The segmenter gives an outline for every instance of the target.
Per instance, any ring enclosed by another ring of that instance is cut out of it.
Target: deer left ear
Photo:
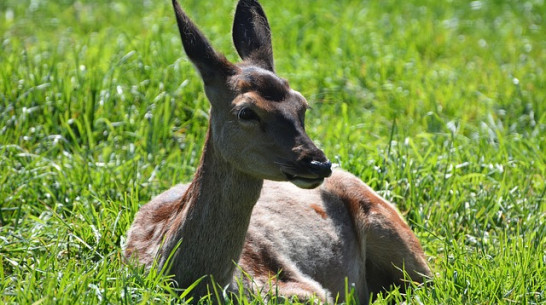
[[[261,6],[257,0],[240,0],[237,5],[233,27],[233,41],[238,53],[242,59],[250,62],[258,66],[268,70],[274,72],[273,54],[271,40],[271,32],[269,24],[265,14]]]
[[[172,2],[184,49],[188,57],[197,68],[200,73],[205,84],[209,84],[218,79],[225,79],[226,77],[235,73],[236,67],[231,63],[222,55],[216,52],[206,38],[193,22],[189,18],[181,8],[176,0],[172,0]]]

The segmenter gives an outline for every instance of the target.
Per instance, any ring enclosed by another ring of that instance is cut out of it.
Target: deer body
[[[344,300],[345,278],[353,286],[363,288],[366,284],[364,276],[365,272],[357,235],[352,226],[351,217],[343,204],[337,200],[325,199],[328,195],[325,187],[329,180],[343,177],[346,173],[334,170],[333,176],[325,180],[325,185],[313,190],[302,190],[291,184],[266,181],[259,200],[252,214],[251,221],[244,247],[235,279],[241,277],[241,269],[250,274],[254,282],[244,279],[245,288],[254,291],[280,291],[285,296],[297,296],[299,300],[304,300],[313,294],[323,300],[333,303],[333,299],[338,294]],[[278,276],[272,281],[272,276]]]
[[[240,0],[236,12],[233,30],[234,43],[244,62],[234,65],[214,51],[203,35],[173,0],[177,20],[185,52],[200,72],[211,107],[209,128],[200,164],[192,182],[187,185],[177,185],[155,198],[139,210],[128,233],[125,255],[148,267],[157,259],[161,268],[171,256],[168,268],[179,288],[187,287],[203,276],[211,275],[218,285],[237,289],[237,281],[242,280],[245,289],[257,292],[278,291],[279,295],[286,297],[297,296],[301,301],[314,295],[324,301],[333,302],[338,295],[343,301],[346,279],[355,289],[361,302],[368,302],[370,292],[378,292],[394,284],[403,286],[403,267],[412,280],[421,282],[430,272],[418,240],[394,208],[355,176],[340,170],[331,171],[331,164],[305,133],[303,122],[307,101],[274,72],[269,25],[261,7],[256,0]],[[191,292],[200,297],[210,291],[208,278]]]

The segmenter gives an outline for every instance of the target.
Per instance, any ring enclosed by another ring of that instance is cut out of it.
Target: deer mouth
[[[323,162],[311,161],[305,166],[298,165],[296,164],[286,165],[281,168],[281,171],[286,178],[286,179],[300,188],[309,189],[315,188],[322,184],[325,178],[330,176],[332,172],[331,169],[331,164],[329,161]]]
[[[283,171],[283,173],[288,181],[301,188],[306,189],[312,189],[317,187],[323,183],[324,179],[324,177],[318,177],[312,178],[299,176],[287,173]]]

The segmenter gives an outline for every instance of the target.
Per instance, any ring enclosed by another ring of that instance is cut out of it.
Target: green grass
[[[546,16],[544,1],[450,1],[262,0],[272,27],[277,71],[306,96],[313,107],[307,114],[307,130],[332,160],[358,176],[399,207],[423,244],[436,278],[430,286],[411,289],[405,296],[396,291],[379,296],[377,304],[406,300],[408,304],[546,304]],[[208,118],[208,106],[199,77],[183,53],[169,1],[3,0],[0,9],[0,304],[106,304],[165,303],[177,299],[166,278],[122,263],[120,246],[136,211],[153,196],[177,182],[190,180],[198,161]],[[234,1],[186,1],[181,3],[218,49],[236,61],[230,33]]]

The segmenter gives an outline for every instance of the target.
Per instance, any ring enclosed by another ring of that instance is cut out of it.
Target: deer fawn
[[[269,24],[261,6],[256,0],[240,0],[236,9],[233,28],[233,42],[243,62],[234,64],[215,51],[204,36],[182,10],[177,2],[172,0],[185,52],[200,73],[211,106],[209,127],[201,161],[190,185],[177,185],[161,194],[140,209],[128,233],[125,255],[150,268],[156,258],[161,269],[170,257],[168,270],[180,288],[187,287],[205,275],[210,275],[192,290],[194,296],[206,295],[213,278],[217,285],[236,290],[239,278],[248,291],[265,293],[272,290],[282,297],[297,296],[300,301],[315,297],[325,302],[343,301],[346,281],[355,288],[357,296],[362,303],[367,304],[371,293],[376,293],[393,285],[404,287],[404,269],[413,281],[421,282],[431,274],[418,240],[393,206],[355,176],[340,170],[331,171],[331,164],[304,131],[304,116],[308,105],[306,99],[275,73]]]

